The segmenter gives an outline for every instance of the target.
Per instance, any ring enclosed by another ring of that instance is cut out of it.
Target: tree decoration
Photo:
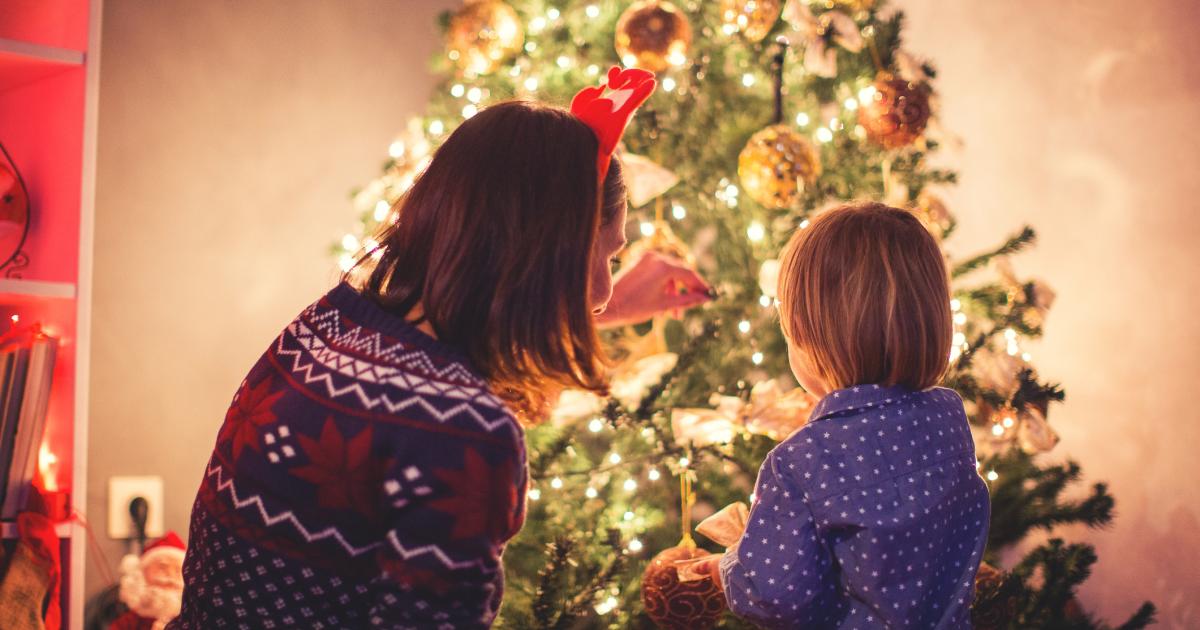
[[[874,83],[874,92],[868,102],[859,109],[858,122],[864,127],[868,139],[888,149],[901,148],[912,144],[922,135],[930,118],[929,89],[923,84],[912,83],[882,74]]]
[[[677,183],[679,179],[675,173],[665,168],[646,157],[626,152],[621,154],[620,158],[627,190],[631,205],[636,208],[642,206],[663,194]]]
[[[685,15],[670,2],[655,0],[641,0],[632,4],[621,15],[616,26],[615,49],[625,66],[642,68],[654,72],[661,72],[671,67],[679,67],[686,63],[692,40],[692,29]]]
[[[821,77],[832,78],[837,76],[838,70],[836,49],[829,44],[835,44],[853,53],[861,51],[864,45],[864,40],[857,24],[851,17],[839,11],[826,11],[818,16],[801,0],[789,0],[783,11],[784,18],[794,30],[801,34],[805,43],[804,66],[806,70]]]
[[[792,207],[807,186],[815,182],[822,169],[819,155],[814,145],[805,137],[787,125],[772,125],[754,134],[739,154],[738,163],[738,173],[743,189],[754,201],[767,208],[780,209]]]
[[[811,395],[798,387],[784,392],[775,378],[757,383],[751,390],[749,400],[745,401],[738,397],[714,394],[710,401],[715,409],[693,408],[676,408],[671,413],[672,431],[678,444],[700,446],[730,442],[740,432],[766,436],[774,440],[782,440],[805,424],[816,401]]]
[[[726,33],[740,32],[748,40],[752,42],[758,42],[764,39],[773,28],[779,18],[783,8],[782,0],[722,0],[720,8],[721,17]]]
[[[679,574],[679,566],[687,561],[707,556],[708,552],[699,549],[690,533],[690,513],[695,500],[691,485],[690,471],[686,469],[681,472],[681,497],[683,538],[677,546],[666,549],[651,560],[642,576],[642,599],[646,613],[663,630],[707,630],[715,625],[727,608],[721,584],[710,578],[687,581],[681,581]]]
[[[523,28],[516,12],[505,2],[498,0],[469,0],[451,19],[447,35],[448,55],[464,73],[478,75],[490,73],[498,67],[506,58],[520,50],[524,41]]]

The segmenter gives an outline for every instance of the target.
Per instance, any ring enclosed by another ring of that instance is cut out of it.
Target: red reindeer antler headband
[[[599,141],[597,164],[600,182],[604,181],[614,152],[635,110],[647,100],[656,87],[655,75],[645,70],[633,68],[625,69],[615,66],[608,71],[607,84],[582,89],[572,100],[570,111],[591,128]],[[607,88],[611,92],[606,96],[602,96]]]

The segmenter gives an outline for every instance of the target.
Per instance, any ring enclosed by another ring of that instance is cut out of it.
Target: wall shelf
[[[0,524],[0,538],[5,540],[18,538],[18,534],[17,523],[10,521],[5,521]],[[73,523],[69,522],[55,524],[55,531],[60,539],[72,537]]]
[[[85,54],[79,51],[31,43],[18,40],[0,38],[0,91],[11,89],[29,83],[72,69],[83,67]]]
[[[70,300],[76,298],[76,285],[72,283],[39,281],[19,279],[0,279],[0,303],[13,304],[27,303],[41,299],[57,299]]]

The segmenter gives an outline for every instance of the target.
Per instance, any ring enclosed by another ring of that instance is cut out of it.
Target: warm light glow
[[[803,219],[799,225],[800,229],[806,229],[810,224],[810,220],[806,219]]]
[[[594,433],[600,432],[603,428],[604,424],[602,420],[598,418],[593,418],[588,425],[589,430]]]
[[[950,304],[952,311],[957,312],[961,310],[961,301],[956,298],[950,300]]]
[[[810,122],[810,118],[808,114],[802,112],[797,114],[795,119],[798,126],[802,127],[807,126]]]
[[[632,478],[626,480],[623,485],[625,490],[631,492],[637,489],[637,482]]]
[[[531,33],[536,33],[544,29],[547,24],[546,17],[539,16],[532,19],[529,24],[529,28]]]
[[[49,492],[56,492],[59,490],[57,480],[58,457],[50,451],[44,442],[40,447],[38,457],[38,467],[42,480],[44,489]]]
[[[534,501],[538,501],[541,497],[541,493],[539,489],[535,488],[531,488],[528,492],[528,496],[530,500]]]
[[[617,607],[618,603],[615,597],[610,596],[603,602],[595,605],[595,609],[598,614],[605,615],[613,611]]]
[[[751,223],[747,230],[747,235],[751,242],[761,242],[765,237],[765,227],[759,222],[756,221]]]
[[[473,103],[479,103],[483,96],[483,92],[480,88],[476,87],[472,87],[466,94],[469,101]]]
[[[388,148],[389,156],[395,159],[403,156],[405,151],[405,145],[403,141],[398,140],[391,143]]]
[[[376,203],[374,211],[374,219],[377,221],[383,221],[386,217],[390,209],[390,207],[386,200],[381,200]]]
[[[619,464],[622,458],[618,453],[614,452],[609,457],[609,459],[612,464]]]
[[[641,541],[635,538],[629,542],[628,548],[630,551],[635,553],[639,552],[643,549],[643,545]]]
[[[772,301],[771,297],[764,294],[764,295],[760,296],[759,302],[762,307],[766,308],[772,306]]]
[[[967,318],[965,313],[958,312],[953,315],[953,320],[956,325],[961,325],[965,323]]]
[[[986,476],[989,481],[994,481],[998,479],[998,475],[995,470],[990,470],[987,474]]]
[[[755,78],[751,73],[745,73],[742,78],[742,82],[745,87],[751,87],[755,82]]]
[[[588,487],[585,492],[585,497],[593,499],[599,495],[596,489],[592,487]]]
[[[351,234],[346,234],[342,240],[342,245],[345,250],[354,251],[358,249],[360,245],[359,241],[355,235]]]
[[[845,101],[844,104],[845,108],[849,111],[855,111],[858,107],[858,103],[856,99],[850,98]]]
[[[626,521],[631,521],[635,518],[635,514],[631,511],[626,511],[623,515],[623,520]]]
[[[597,5],[591,4],[593,5],[588,5],[585,9],[585,14],[590,18],[594,18],[598,17],[600,13],[600,9]]]
[[[653,223],[647,221],[643,221],[640,225],[640,232],[644,237],[648,237],[652,236],[655,232],[655,227]]]
[[[663,89],[668,92],[672,92],[676,86],[676,82],[672,77],[668,77],[663,79],[662,84]]]
[[[347,272],[351,270],[355,265],[355,261],[354,257],[349,254],[343,254],[339,259],[339,266],[343,272]]]
[[[599,68],[596,64],[592,64],[587,67],[587,74],[594,76],[599,73]]]
[[[681,205],[676,203],[672,205],[672,216],[677,220],[683,220],[686,216],[686,209]]]
[[[867,86],[858,92],[858,98],[861,104],[866,105],[876,94],[876,90],[874,86]]]
[[[667,55],[668,64],[678,67],[684,65],[686,62],[686,57],[681,50],[674,50]]]
[[[759,365],[764,361],[764,356],[762,352],[756,352],[751,355],[751,360],[754,365]]]
[[[552,20],[556,19],[560,16],[560,12],[557,8],[553,8],[553,7],[547,10],[547,16]]]
[[[557,66],[563,69],[569,67],[570,63],[570,58],[564,55],[560,55],[556,60]]]
[[[563,480],[558,477],[554,477],[551,482],[551,487],[555,489],[561,489],[563,486]]]
[[[462,116],[466,119],[470,118],[475,115],[478,111],[477,107],[473,104],[467,104],[462,110]]]
[[[532,91],[536,91],[538,87],[539,83],[537,77],[528,77],[524,82],[524,86],[526,90]]]
[[[995,436],[999,436],[1003,435],[1005,428],[1000,424],[998,423],[993,425],[992,432]]]
[[[690,460],[686,457],[681,457],[679,460],[679,465],[682,467],[688,467],[690,463]]]
[[[462,97],[465,92],[465,87],[461,84],[454,84],[451,89],[451,95],[457,98]]]
[[[1015,420],[1010,416],[1005,416],[1002,421],[1002,425],[1006,428],[1011,428],[1015,424]]]
[[[660,479],[661,475],[657,468],[650,468],[647,474],[648,478],[652,481],[656,481]]]
[[[738,323],[738,328],[741,333],[746,334],[750,332],[751,326],[750,322],[747,320],[743,320]]]
[[[444,126],[441,120],[433,120],[429,125],[429,130],[431,134],[436,135],[441,135],[444,131]]]
[[[535,43],[533,42],[527,42],[524,47],[524,48],[527,52],[531,52],[535,51],[537,47]]]
[[[13,324],[15,324],[19,323],[19,315],[15,314],[11,316],[11,320]]]
[[[749,496],[749,501],[752,505],[756,500],[756,493],[751,493]]]
[[[825,127],[818,128],[816,133],[816,137],[819,142],[826,143],[833,139],[833,132],[829,129]]]

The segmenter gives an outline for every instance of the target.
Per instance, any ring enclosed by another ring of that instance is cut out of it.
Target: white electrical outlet
[[[113,477],[109,479],[108,500],[108,536],[114,539],[129,539],[135,537],[135,529],[129,507],[132,500],[140,496],[148,502],[148,510],[146,528],[147,540],[163,536],[163,482],[161,477],[153,476],[139,476],[137,477]]]

